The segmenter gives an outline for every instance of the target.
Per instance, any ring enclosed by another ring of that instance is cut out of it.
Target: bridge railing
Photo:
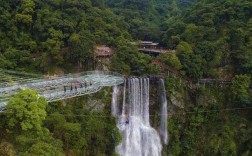
[[[4,86],[0,87],[0,109],[4,109],[1,107],[5,106],[9,98],[15,94],[22,89],[30,89],[37,90],[40,96],[45,96],[48,102],[60,100],[82,95],[86,94],[90,94],[99,91],[102,87],[107,86],[111,86],[118,85],[124,82],[124,79],[122,75],[114,72],[106,71],[88,71],[86,72],[76,73],[72,74],[72,73],[68,74],[53,76],[45,76],[44,79],[40,78],[29,81],[26,83],[21,82],[14,85]]]

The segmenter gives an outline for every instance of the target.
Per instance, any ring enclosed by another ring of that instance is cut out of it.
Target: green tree
[[[190,44],[186,42],[180,42],[177,47],[177,54],[180,61],[182,65],[182,69],[185,73],[189,77],[197,79],[202,77],[204,72],[205,62],[205,60],[198,54],[194,54],[192,48]]]
[[[193,53],[193,51],[191,45],[189,43],[185,42],[183,42],[183,41],[179,43],[176,48],[176,53],[177,51],[178,55],[185,53]]]
[[[157,59],[162,62],[171,67],[173,67],[177,69],[181,69],[182,67],[181,63],[180,62],[180,61],[176,55],[176,54],[171,51],[167,51],[169,52],[166,52],[158,56]]]
[[[80,67],[84,66],[88,66],[88,63],[95,60],[93,60],[94,43],[92,33],[91,35],[90,31],[84,30],[79,33],[80,34],[73,33],[70,37],[68,42],[69,44],[69,51],[67,54],[67,58],[76,65],[79,65]]]
[[[9,69],[13,67],[12,64],[12,62],[5,58],[4,55],[0,54],[0,62],[2,62],[0,66],[0,68],[5,69]]]
[[[21,5],[20,10],[19,12],[21,13],[17,13],[15,17],[16,17],[17,22],[22,24],[31,25],[33,21],[32,18],[32,16],[34,12],[35,4],[33,0],[21,0]]]
[[[16,150],[19,155],[32,155],[36,149],[40,148],[42,149],[36,152],[40,153],[44,153],[41,155],[57,155],[62,152],[61,146],[62,146],[60,141],[53,138],[48,129],[47,129],[42,125],[45,119],[47,114],[45,108],[46,110],[47,104],[45,98],[38,95],[37,91],[34,91],[25,89],[21,91],[8,101],[5,113],[6,121],[7,134],[10,135],[9,138],[13,139],[16,146]]]
[[[60,139],[63,141],[63,145],[66,150],[69,151],[74,151],[77,155],[77,153],[80,154],[84,151],[81,150],[87,145],[86,138],[82,135],[82,131],[81,124],[76,122],[75,123],[71,122],[68,122],[64,116],[56,112],[49,116],[48,115],[46,122],[47,126],[53,133],[55,138]]]
[[[45,109],[47,105],[45,98],[39,96],[37,92],[36,91],[28,90],[27,91],[26,89],[21,91],[8,101],[8,103],[6,107],[6,116],[8,120],[8,126],[11,131],[16,133],[19,131],[26,131],[30,130],[41,131],[42,129],[42,124],[46,117],[46,113]]]
[[[249,89],[250,87],[251,81],[249,76],[247,75],[236,75],[234,79],[232,81],[232,87],[231,85],[233,96],[234,94],[234,98],[236,105],[240,106],[244,106],[244,107],[252,104],[252,97]]]
[[[199,41],[203,39],[204,36],[202,35],[204,35],[203,30],[204,32],[204,28],[201,26],[197,26],[194,24],[188,24],[187,26],[186,24],[185,32],[184,30],[183,37],[184,37],[186,42],[193,44],[195,44]]]
[[[147,74],[154,73],[156,72],[154,68],[151,64],[151,57],[147,55],[140,53],[135,46],[124,44],[124,45],[117,47],[117,51],[115,56],[113,57],[112,62],[112,70],[122,73],[126,74],[130,74],[130,73],[138,75],[143,75]]]
[[[64,154],[60,151],[58,150],[57,146],[50,144],[42,142],[37,142],[39,143],[34,144],[23,154],[20,156],[36,156],[40,155],[47,156],[64,156]]]

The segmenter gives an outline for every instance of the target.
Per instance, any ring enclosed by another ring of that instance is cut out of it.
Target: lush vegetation
[[[186,83],[178,83],[179,77],[167,77],[166,82],[170,102],[173,103],[174,97],[181,98],[182,96],[183,105],[177,105],[180,111],[182,110],[189,113],[181,113],[173,115],[169,120],[169,132],[171,136],[170,144],[165,150],[171,155],[251,155],[251,133],[252,115],[251,110],[246,108],[252,106],[251,77],[252,66],[251,65],[252,52],[251,41],[251,27],[252,3],[249,1],[236,1],[232,0],[226,1],[214,1],[202,0],[197,3],[185,11],[180,11],[176,10],[176,16],[171,16],[166,19],[167,29],[163,37],[163,43],[172,49],[176,49],[176,54],[182,65],[181,72],[192,79],[207,78],[232,79],[231,85],[209,84],[203,85],[198,88],[189,89]],[[171,58],[167,63],[171,66]],[[190,98],[187,100],[188,94]]]
[[[188,1],[184,0],[132,0],[105,0],[105,2],[108,6],[112,8],[115,13],[124,17],[126,22],[127,22],[129,29],[128,28],[129,31],[135,39],[148,40],[161,41],[163,32],[164,31],[166,30],[165,23],[166,20],[168,15],[174,10],[184,9],[190,6],[198,0],[192,0]],[[175,12],[172,13],[176,14]]]
[[[68,155],[114,155],[114,147],[120,142],[121,137],[115,123],[114,117],[110,116],[110,97],[106,95],[106,98],[100,99],[97,103],[96,99],[97,99],[108,92],[108,90],[102,91],[98,94],[88,97],[79,98],[68,101],[68,105],[65,106],[60,102],[48,105],[44,98],[38,96],[37,91],[23,90],[12,98],[8,103],[7,107],[7,111],[1,114],[0,123],[1,134],[0,155],[11,156],[16,154],[25,156],[36,155],[41,155],[58,156],[67,154]]]
[[[251,62],[251,20],[252,8],[251,10],[252,2],[244,0],[237,1],[231,0],[211,1],[203,0],[184,12],[173,10],[176,12],[176,16],[169,17],[166,21],[167,28],[162,41],[170,48],[177,50],[177,54],[183,66],[182,70],[186,72],[188,76],[193,78],[210,77],[223,77],[223,71],[229,71],[227,75],[242,74],[251,74],[252,69]],[[222,73],[218,72],[222,70]]]
[[[130,36],[125,27],[125,23],[122,18],[116,16],[108,9],[104,8],[98,3],[94,2],[94,4],[88,0],[84,0],[66,1],[62,0],[56,1],[47,0],[42,2],[37,0],[25,0],[15,1],[17,0],[6,1],[2,0],[0,10],[1,16],[0,25],[1,23],[0,32],[1,36],[0,43],[0,57],[1,63],[0,68],[5,68],[19,70],[41,70],[45,72],[50,71],[54,72],[55,68],[64,67],[64,69],[70,69],[77,66],[77,65],[86,69],[90,69],[91,64],[93,61],[93,49],[96,44],[106,44],[110,46],[115,46],[120,39],[130,39]]]
[[[49,131],[43,124],[44,120],[45,120],[47,115],[46,111],[47,103],[43,97],[38,97],[37,91],[23,90],[12,98],[8,103],[7,107],[7,111],[3,114],[1,114],[1,134],[0,155],[13,155],[17,154],[26,156],[27,155],[63,155],[62,144],[60,140],[54,139],[52,135]]]
[[[163,74],[170,106],[175,112],[169,120],[170,143],[163,148],[164,155],[237,155],[248,156],[252,154],[252,115],[251,111],[252,99],[252,1],[246,0],[115,0],[0,0],[0,68],[44,74],[50,73],[92,70],[95,64],[94,51],[96,45],[106,45],[116,49],[110,63],[110,69],[128,76],[134,75],[141,76],[152,74]],[[15,155],[98,155],[115,155],[114,148],[122,139],[115,125],[115,120],[110,114],[111,90],[107,88],[96,94],[77,98],[70,100],[52,103],[48,105],[44,98],[38,96],[37,91],[23,90],[8,102],[7,112],[0,114],[0,155],[10,156]],[[160,73],[162,67],[156,67],[150,63],[154,60],[151,56],[139,53],[136,46],[129,43],[133,40],[152,40],[171,50],[154,59],[168,67],[176,70],[180,75]],[[230,85],[209,84],[198,86],[192,83],[202,78],[222,79],[231,80]]]
[[[169,120],[169,125],[170,143],[164,150],[170,155],[204,155],[208,156],[213,155],[251,155],[252,144],[251,139],[251,129],[252,123],[251,119],[252,115],[251,110],[244,108],[248,106],[248,103],[246,98],[240,98],[238,97],[248,95],[248,80],[246,76],[242,75],[236,77],[230,86],[218,84],[208,84],[200,86],[197,90],[188,90],[186,86],[178,82],[178,78],[174,77],[167,77],[166,82],[170,101],[176,96],[186,102],[179,101],[185,105],[176,105],[179,111],[172,116]],[[190,93],[190,99],[186,99],[185,93]],[[239,81],[246,79],[247,81],[237,84]],[[251,98],[249,104],[251,107]]]

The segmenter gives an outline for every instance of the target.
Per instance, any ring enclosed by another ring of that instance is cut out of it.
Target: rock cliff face
[[[170,95],[170,99],[171,105],[173,105],[179,108],[184,108],[184,106],[183,95],[180,93],[175,93],[177,94]]]

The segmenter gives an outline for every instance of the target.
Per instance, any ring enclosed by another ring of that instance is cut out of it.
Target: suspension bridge
[[[122,75],[113,72],[99,71],[90,71],[79,73],[61,75],[53,76],[45,76],[41,75],[31,74],[20,72],[5,70],[0,70],[0,112],[3,112],[5,110],[5,106],[10,98],[21,90],[26,89],[38,90],[39,96],[44,96],[47,101],[50,102],[57,101],[70,98],[84,95],[94,93],[100,90],[104,87],[109,86],[113,86],[118,85],[124,83],[124,79]]]

